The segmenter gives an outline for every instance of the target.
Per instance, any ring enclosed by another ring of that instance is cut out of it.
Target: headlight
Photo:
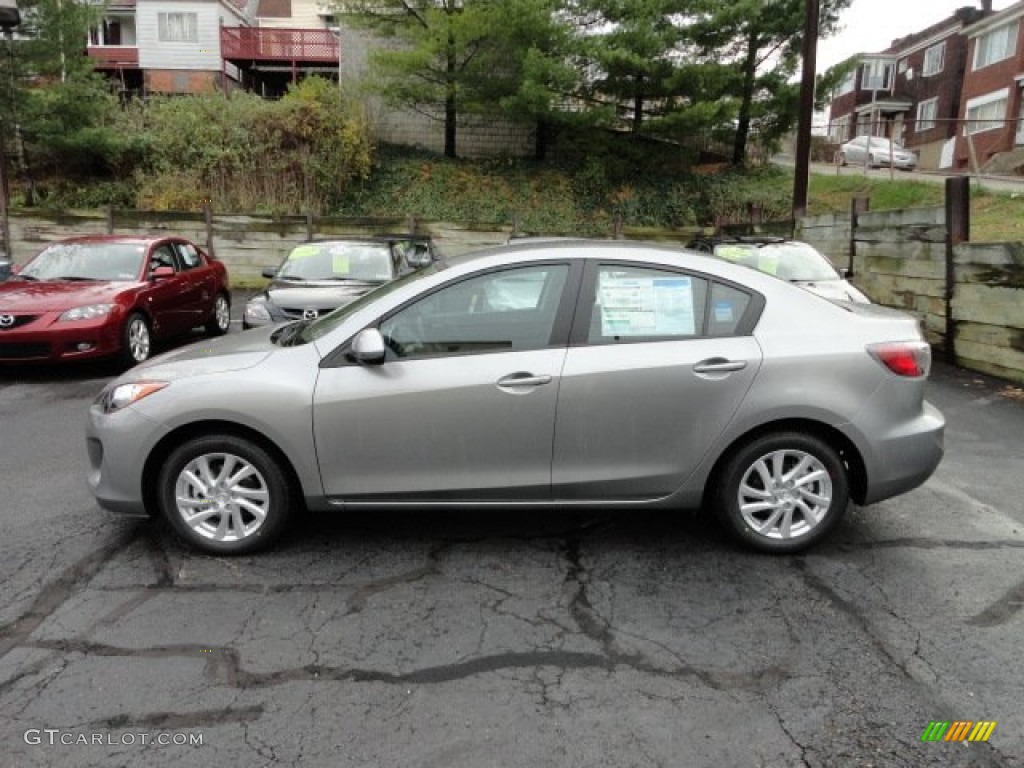
[[[245,308],[244,316],[248,320],[263,321],[268,322],[272,320],[271,316],[263,301],[250,301]]]
[[[104,413],[111,413],[122,409],[168,386],[169,382],[141,380],[114,386],[103,391],[96,402],[100,405]]]
[[[94,319],[108,315],[114,308],[116,304],[108,303],[96,304],[77,307],[66,311],[60,315],[59,321],[74,321]]]

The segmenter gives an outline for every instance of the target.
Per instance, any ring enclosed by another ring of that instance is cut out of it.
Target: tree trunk
[[[743,80],[742,84],[741,101],[737,121],[737,128],[735,136],[732,161],[734,165],[741,165],[745,163],[748,137],[749,137],[753,97],[756,83],[756,63],[759,43],[757,33],[752,31],[747,36],[747,52],[743,62],[742,69]]]
[[[457,140],[457,121],[458,113],[456,73],[457,68],[456,49],[456,42],[449,18],[447,45],[446,73],[445,122],[444,155],[450,158],[456,158]]]
[[[644,78],[642,73],[637,73],[635,78],[632,131],[633,134],[639,134],[643,120],[643,114],[644,96],[643,92],[644,82]]]

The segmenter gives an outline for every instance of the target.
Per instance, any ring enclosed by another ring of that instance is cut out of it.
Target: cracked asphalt
[[[102,368],[0,370],[0,584],[0,766],[595,766],[1024,766],[1024,665],[1020,660],[1024,626],[1024,496],[1024,392],[1003,382],[937,364],[929,395],[948,418],[947,456],[933,480],[909,495],[865,509],[853,507],[828,543],[801,557],[775,558],[742,552],[700,513],[389,513],[305,515],[275,550],[259,556],[227,559],[197,555],[182,548],[161,523],[118,518],[98,509],[85,487],[84,418],[89,403],[111,372]],[[921,734],[931,720],[997,720],[988,744],[921,743]],[[159,737],[201,738],[201,744],[155,744]]]

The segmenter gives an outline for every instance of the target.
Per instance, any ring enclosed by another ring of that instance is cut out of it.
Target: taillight
[[[927,376],[930,370],[931,362],[931,347],[924,341],[918,341],[890,342],[867,345],[867,351],[877,360],[898,376],[917,377]]]

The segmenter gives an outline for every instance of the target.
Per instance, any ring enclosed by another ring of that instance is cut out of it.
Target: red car
[[[153,340],[183,334],[200,325],[213,336],[227,333],[230,323],[230,291],[226,267],[183,238],[98,236],[73,238],[50,245],[0,285],[0,362],[62,361],[118,356],[125,365],[140,363],[150,356]]]

